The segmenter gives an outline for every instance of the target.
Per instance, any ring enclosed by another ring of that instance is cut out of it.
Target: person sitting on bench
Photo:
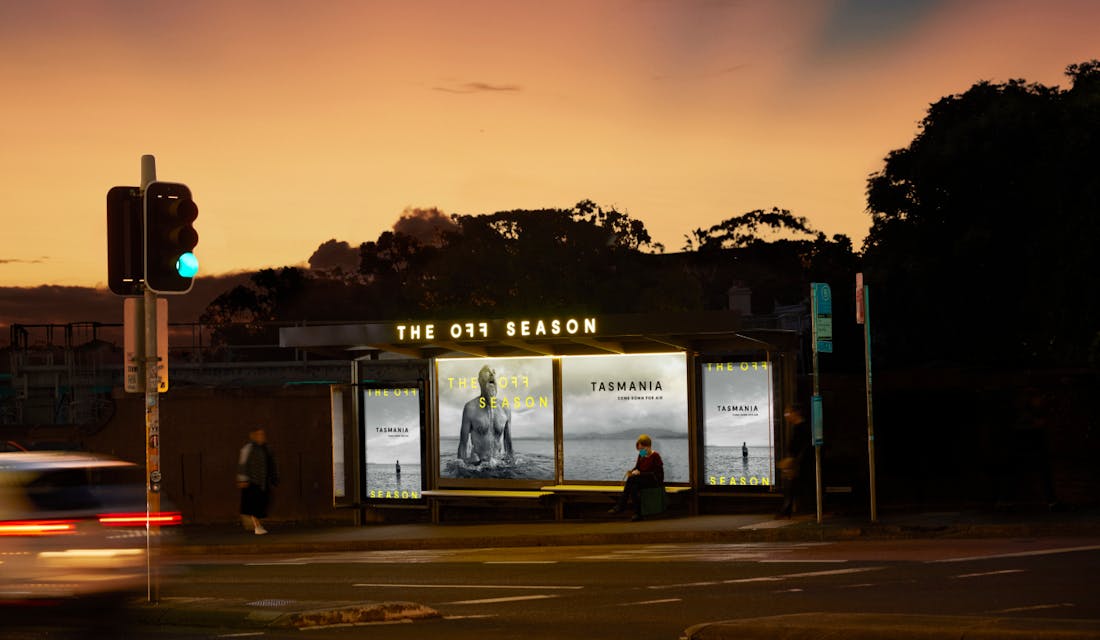
[[[647,435],[641,434],[636,441],[637,459],[635,466],[624,474],[625,484],[616,504],[608,511],[612,514],[622,512],[626,507],[628,502],[633,504],[635,513],[632,520],[640,520],[642,516],[640,501],[640,494],[643,489],[663,486],[664,478],[663,462],[659,453],[652,450],[652,439]]]

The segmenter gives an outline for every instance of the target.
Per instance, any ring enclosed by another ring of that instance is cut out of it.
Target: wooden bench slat
[[[583,493],[617,492],[622,491],[623,485],[551,485],[540,487],[544,491],[548,491],[556,493],[566,493],[570,492]],[[688,486],[669,486],[665,485],[665,493],[672,494],[686,493],[692,491],[692,487]]]
[[[621,492],[624,485],[552,485],[541,487],[542,490],[556,493],[573,492]]]
[[[496,498],[536,498],[553,495],[550,491],[501,490],[468,490],[456,489],[454,490],[432,490],[422,491],[421,495],[428,497],[444,498],[449,497]]]

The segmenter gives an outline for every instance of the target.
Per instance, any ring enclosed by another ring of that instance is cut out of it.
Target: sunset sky
[[[471,214],[518,208],[568,207],[585,198],[640,218],[669,251],[679,250],[690,231],[757,208],[785,207],[827,233],[847,233],[859,246],[869,226],[864,197],[866,180],[890,150],[908,145],[929,104],[981,80],[1000,82],[1015,78],[1065,87],[1064,67],[1100,56],[1100,2],[1044,0],[592,0],[240,1],[0,0],[0,286],[70,285],[106,286],[105,194],[111,186],[139,184],[141,154],[155,154],[159,179],[188,183],[198,201],[201,273],[212,274],[302,263],[330,237],[356,244],[377,238],[408,206]]]

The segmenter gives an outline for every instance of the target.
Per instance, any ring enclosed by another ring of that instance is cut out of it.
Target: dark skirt
[[[267,518],[269,499],[269,492],[256,485],[251,483],[241,491],[240,513],[243,515],[253,516],[257,518]]]

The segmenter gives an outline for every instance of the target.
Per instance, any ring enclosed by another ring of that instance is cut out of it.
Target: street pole
[[[813,324],[811,339],[812,345],[813,394],[811,398],[815,400],[820,396],[819,381],[819,343],[817,334],[818,310],[816,287],[811,286],[811,316]],[[823,523],[823,500],[821,458],[821,445],[814,439],[816,501],[816,518],[819,525]],[[811,426],[813,419],[813,412],[811,406]]]
[[[144,289],[145,375],[145,433],[146,455],[146,517],[147,599],[151,604],[159,601],[159,583],[153,555],[154,546],[152,542],[154,531],[151,521],[153,513],[159,513],[161,480],[159,444],[159,394],[157,320],[157,294],[146,285]],[[150,183],[156,180],[155,158],[151,155],[142,155],[141,160],[141,188],[143,192]]]
[[[876,484],[875,451],[872,392],[871,324],[869,285],[862,286],[864,322],[866,383],[867,421],[868,445],[870,508],[872,522],[878,522],[877,511]]]

